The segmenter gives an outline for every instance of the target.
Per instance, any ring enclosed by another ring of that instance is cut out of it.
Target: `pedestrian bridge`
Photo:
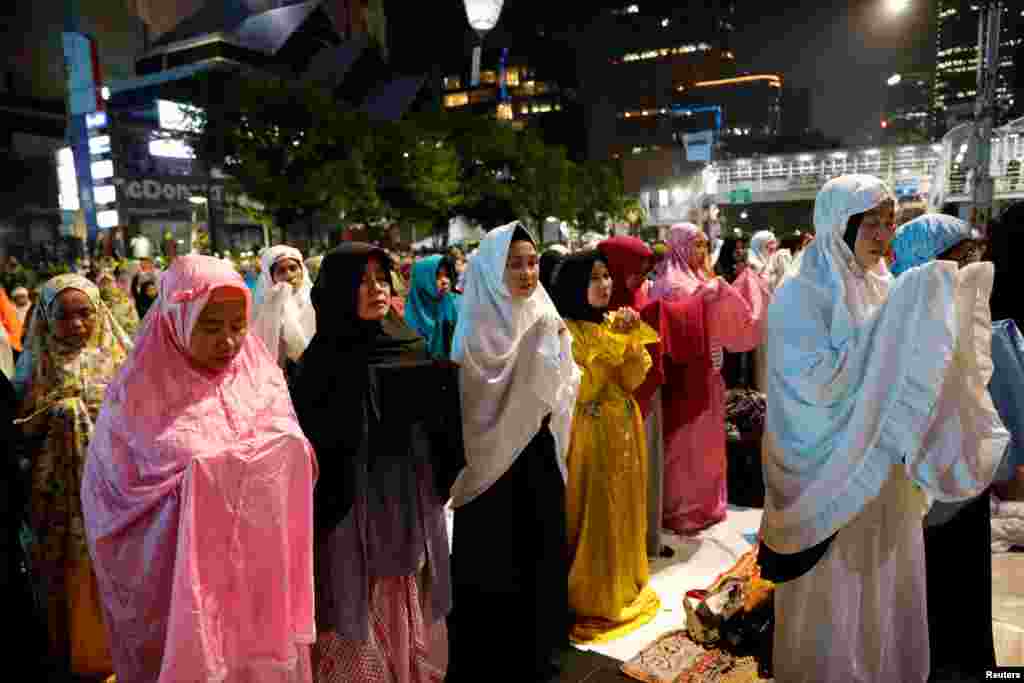
[[[720,205],[753,204],[798,201],[812,201],[825,182],[840,175],[854,173],[870,174],[885,180],[900,197],[940,195],[943,203],[971,202],[972,191],[966,137],[954,135],[954,130],[942,143],[833,150],[721,161],[705,172],[705,180],[701,183]],[[999,130],[993,138],[991,173],[994,179],[994,198],[996,202],[1024,199],[1024,121],[1020,120]],[[687,214],[696,191],[666,180],[664,186],[641,193],[641,200],[649,212],[649,223],[663,224],[687,220]]]

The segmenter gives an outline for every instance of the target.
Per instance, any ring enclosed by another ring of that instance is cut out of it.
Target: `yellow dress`
[[[632,393],[642,384],[652,364],[644,345],[659,341],[658,333],[642,322],[627,334],[613,331],[607,322],[602,324],[568,320],[567,324],[573,336],[573,355],[583,375],[575,413],[567,464],[568,478],[566,495],[567,525],[570,557],[569,602],[576,621],[569,636],[576,643],[602,642],[620,637],[650,621],[660,609],[660,600],[650,587],[646,542],[647,454],[642,416]]]

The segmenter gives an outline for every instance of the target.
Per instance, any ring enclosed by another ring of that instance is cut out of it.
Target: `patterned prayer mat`
[[[645,683],[772,683],[773,679],[760,677],[757,662],[753,657],[738,657],[719,649],[707,649],[692,641],[684,628],[664,634],[633,658],[622,665],[621,670],[625,675]]]

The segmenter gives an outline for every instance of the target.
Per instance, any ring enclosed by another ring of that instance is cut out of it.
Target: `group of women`
[[[19,390],[23,428],[38,439],[32,472],[33,565],[44,582],[52,654],[78,675],[115,673],[123,681],[461,681],[493,676],[537,682],[557,677],[562,649],[623,636],[651,620],[661,605],[649,582],[648,556],[661,553],[661,528],[692,536],[725,518],[724,358],[766,344],[763,367],[769,407],[765,441],[766,502],[761,551],[766,575],[780,582],[776,592],[775,678],[788,681],[926,680],[929,666],[922,518],[930,502],[972,499],[988,485],[1009,439],[987,389],[991,375],[990,264],[972,264],[973,237],[955,225],[935,249],[908,248],[907,271],[894,281],[883,259],[893,235],[893,196],[877,178],[848,175],[826,184],[816,202],[817,237],[774,283],[766,274],[773,239],[755,239],[750,267],[716,278],[707,236],[694,224],[673,225],[652,282],[653,252],[639,240],[622,236],[550,262],[542,269],[535,239],[518,222],[491,230],[466,265],[436,255],[413,264],[400,316],[394,303],[396,267],[385,250],[349,242],[323,256],[314,280],[297,250],[279,246],[265,251],[256,296],[229,262],[197,255],[178,257],[159,280],[159,293],[132,341],[93,282],[70,274],[45,285],[28,336]],[[926,216],[902,229],[935,233],[942,222]],[[450,557],[445,504],[455,509]]]

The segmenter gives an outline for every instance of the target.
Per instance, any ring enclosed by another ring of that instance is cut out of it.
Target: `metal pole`
[[[975,169],[972,201],[971,223],[986,233],[992,216],[994,182],[991,176],[991,141],[996,115],[996,91],[999,62],[1000,32],[1003,4],[1001,0],[983,2],[979,15],[979,29],[977,87],[974,133],[977,150],[977,164]]]

